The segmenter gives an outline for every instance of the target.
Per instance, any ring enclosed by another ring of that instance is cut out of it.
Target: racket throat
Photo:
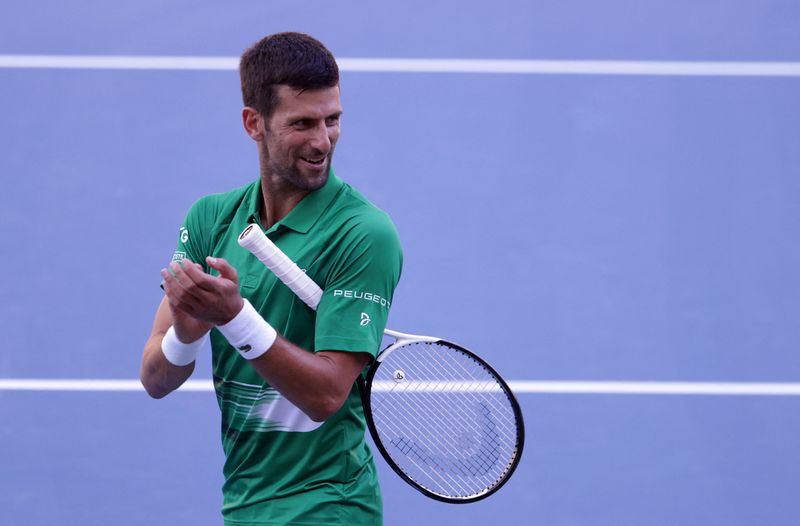
[[[391,353],[398,348],[411,343],[420,342],[428,342],[433,343],[441,341],[441,338],[435,337],[415,335],[400,332],[389,329],[385,329],[384,334],[393,338],[395,338],[395,341],[386,347],[378,356],[376,359],[379,363],[388,358]]]

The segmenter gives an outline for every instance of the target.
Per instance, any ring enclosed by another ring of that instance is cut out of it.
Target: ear
[[[247,134],[254,140],[259,142],[263,140],[265,136],[265,124],[263,116],[258,111],[251,107],[244,107],[242,111],[243,126]]]

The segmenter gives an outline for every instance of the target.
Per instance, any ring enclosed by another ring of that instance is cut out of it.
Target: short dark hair
[[[278,102],[275,90],[276,85],[287,85],[295,89],[308,90],[336,87],[339,82],[339,73],[337,64],[332,54],[321,42],[306,34],[291,32],[270,35],[255,43],[242,54],[239,66],[242,94],[244,105],[253,108],[268,119]]]

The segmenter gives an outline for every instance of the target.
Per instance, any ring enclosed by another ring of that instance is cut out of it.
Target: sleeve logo
[[[367,313],[363,312],[361,314],[360,326],[367,326],[371,321],[371,319]]]
[[[368,292],[337,289],[333,291],[333,298],[342,297],[340,298],[358,299],[371,302],[376,303],[388,309],[391,305],[390,301],[376,294]]]

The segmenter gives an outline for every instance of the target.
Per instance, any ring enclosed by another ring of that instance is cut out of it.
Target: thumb
[[[208,265],[218,271],[221,277],[228,279],[238,284],[238,274],[235,268],[230,265],[225,259],[221,258],[207,257],[206,261]]]

